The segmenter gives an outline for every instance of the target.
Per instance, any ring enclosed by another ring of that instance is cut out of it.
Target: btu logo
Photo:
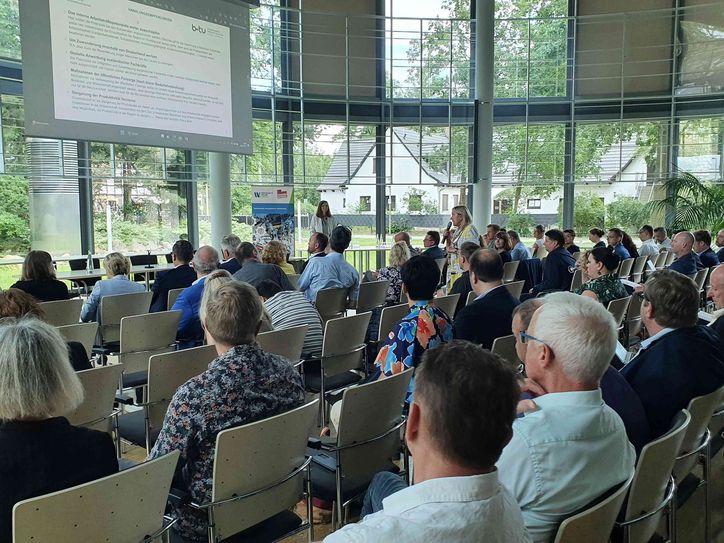
[[[192,24],[192,31],[194,32],[198,32],[204,34],[206,34],[206,30],[204,27],[195,25]]]

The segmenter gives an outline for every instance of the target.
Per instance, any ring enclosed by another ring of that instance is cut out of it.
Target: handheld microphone
[[[443,236],[443,241],[444,241],[448,238],[450,229],[452,226],[452,221],[449,221],[449,222],[446,229],[447,233]]]

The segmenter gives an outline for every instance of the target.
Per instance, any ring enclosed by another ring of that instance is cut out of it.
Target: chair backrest
[[[294,363],[298,362],[301,358],[305,338],[307,334],[309,326],[305,324],[288,328],[275,330],[258,334],[256,340],[264,351],[284,357]]]
[[[517,370],[521,362],[518,357],[515,349],[516,341],[515,335],[511,334],[511,335],[495,338],[491,348],[491,352],[498,355],[502,358],[507,361]]]
[[[163,527],[163,517],[174,471],[180,454],[178,450],[166,455],[101,479],[49,494],[19,502],[13,507],[13,542],[18,543],[75,543],[79,541],[91,542],[126,543],[143,541],[146,536],[157,532]]]
[[[445,267],[447,263],[447,258],[437,258],[439,259],[435,259],[435,261],[437,265],[440,272],[441,278],[441,282],[445,280],[445,279],[442,275],[445,269]]]
[[[477,297],[477,294],[473,291],[472,291],[468,293],[468,294],[466,302],[466,306],[471,304]]]
[[[672,251],[668,253],[666,259],[665,266],[670,266],[674,261],[676,257],[675,253]]]
[[[582,285],[583,283],[582,271],[580,269],[576,269],[573,274],[571,282],[570,291],[574,291]]]
[[[709,273],[709,268],[705,268],[698,271],[694,279],[695,282],[699,291],[702,291],[708,275]]]
[[[122,318],[130,316],[147,314],[149,309],[152,296],[152,292],[140,292],[135,293],[112,295],[102,297],[100,303],[100,335],[104,343],[120,341],[120,324]]]
[[[384,306],[387,292],[389,285],[389,281],[385,280],[380,280],[376,281],[364,282],[360,284],[357,306],[357,312],[365,312],[380,308]]]
[[[690,473],[697,462],[697,454],[691,454],[700,447],[708,435],[708,426],[715,409],[721,405],[724,397],[724,386],[709,394],[693,398],[687,408],[691,416],[691,420],[682,443],[673,471],[676,481],[681,482],[686,475]]]
[[[46,322],[54,326],[64,326],[73,324],[77,324],[80,320],[80,314],[84,300],[77,298],[73,299],[56,301],[42,302],[39,305],[45,315]]]
[[[74,411],[66,415],[70,423],[76,426],[82,426],[111,433],[112,427],[110,417],[114,410],[114,403],[119,382],[119,378],[123,368],[118,364],[98,367],[81,371],[76,373],[84,387],[84,400]]]
[[[510,283],[514,281],[516,276],[517,271],[520,261],[513,261],[504,263],[503,268],[503,283]]]
[[[169,289],[167,297],[167,308],[170,310],[173,306],[180,295],[185,289],[183,288],[178,288],[176,289]]]
[[[371,312],[368,312],[327,321],[325,325],[322,353],[322,369],[326,377],[361,367],[365,346],[365,338],[371,316]]]
[[[287,277],[295,290],[299,290],[299,282],[300,274],[287,274]]]
[[[60,326],[56,327],[67,342],[73,341],[81,343],[85,349],[88,357],[90,358],[92,354],[92,350],[98,329],[98,322],[91,322],[87,323],[83,323]]]
[[[667,259],[669,252],[667,251],[661,251],[656,257],[653,263],[655,268],[663,268],[666,264]]]
[[[629,277],[631,274],[635,260],[634,258],[629,258],[624,260],[620,263],[619,272],[619,276],[624,279]]]
[[[148,362],[150,356],[174,350],[174,344],[181,315],[181,310],[173,310],[126,317],[121,318],[120,331],[120,348],[119,359],[124,365],[124,369],[126,373],[146,370]]]
[[[643,255],[636,258],[631,272],[634,275],[640,275],[644,270],[646,266],[647,262],[649,258],[647,255]]]
[[[646,445],[642,450],[639,456],[629,494],[626,508],[624,521],[628,521],[652,512],[661,504],[666,494],[675,460],[691,418],[687,410],[681,410],[674,419],[672,427],[667,433]],[[661,514],[659,513],[629,526],[629,536],[628,543],[647,543],[654,534],[658,526]]]
[[[414,370],[409,369],[401,373],[388,378],[345,389],[342,399],[337,438],[337,447],[349,447],[338,452],[338,460],[342,473],[342,477],[354,481],[368,481],[378,472],[388,468],[392,460],[399,460],[400,431],[391,431],[400,423],[407,390]]]
[[[559,527],[554,543],[608,543],[617,515],[620,510],[634,475],[632,473],[628,480],[620,485],[617,489],[604,499],[580,513],[574,515],[564,520]]]
[[[394,325],[410,312],[408,304],[399,304],[383,308],[381,314],[378,333],[378,337],[379,341],[384,341],[387,337],[394,327]]]
[[[329,288],[319,290],[316,295],[315,304],[317,310],[323,322],[343,316],[347,306],[348,290],[343,288]]]
[[[302,493],[304,472],[281,483],[277,484],[304,465],[308,437],[316,420],[319,399],[282,414],[249,424],[220,432],[217,436],[213,472],[212,500],[217,501],[248,494],[264,489],[269,488],[248,498],[213,507],[218,541],[222,540],[296,505]]]
[[[517,299],[520,299],[524,287],[525,281],[521,280],[522,281],[515,281],[504,285],[512,296]]]
[[[161,428],[167,409],[168,405],[178,388],[190,379],[204,372],[217,355],[215,347],[210,345],[153,355],[148,360],[148,383],[147,396],[149,421],[152,428]]]
[[[627,296],[627,297],[616,299],[610,301],[607,308],[609,312],[613,315],[617,327],[620,328],[631,300],[632,296]]]
[[[626,316],[626,321],[628,328],[628,336],[630,337],[638,334],[642,327],[642,321],[640,312],[642,303],[642,297],[638,295],[633,295],[629,304]]]
[[[456,309],[460,295],[459,293],[440,297],[434,298],[434,305],[440,309],[451,319],[453,319]]]

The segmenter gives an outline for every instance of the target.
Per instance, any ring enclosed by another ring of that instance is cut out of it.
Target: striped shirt
[[[321,355],[323,339],[323,330],[320,316],[315,307],[305,297],[300,291],[283,291],[266,300],[265,307],[271,317],[272,325],[275,330],[284,329],[307,324],[309,327],[304,342],[302,353],[303,358],[317,357]]]

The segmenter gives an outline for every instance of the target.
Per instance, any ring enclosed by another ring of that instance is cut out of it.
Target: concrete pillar
[[[232,220],[231,215],[230,159],[229,155],[225,153],[209,152],[209,198],[211,226],[211,243],[221,253],[220,241],[222,237],[231,233]]]
[[[476,163],[476,177],[472,192],[472,207],[473,222],[480,232],[484,232],[486,225],[491,221],[493,151],[492,147],[493,135],[494,56],[494,28],[495,0],[475,0],[475,95],[478,123],[475,141]]]

